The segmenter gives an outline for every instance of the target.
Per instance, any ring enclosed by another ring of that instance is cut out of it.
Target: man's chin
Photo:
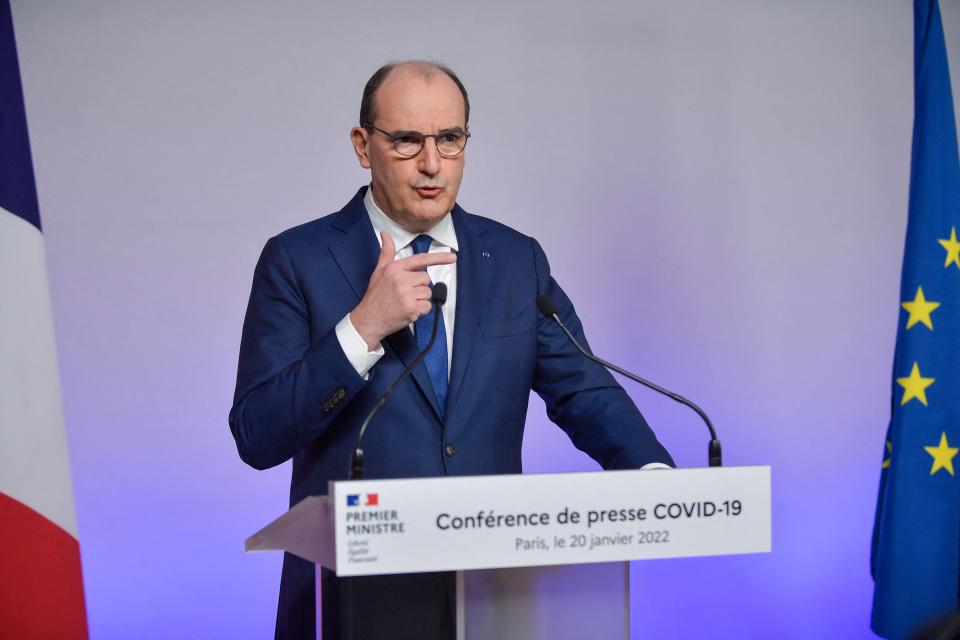
[[[429,223],[431,226],[444,217],[452,208],[453,202],[446,198],[422,199],[413,210],[417,218],[424,223]]]

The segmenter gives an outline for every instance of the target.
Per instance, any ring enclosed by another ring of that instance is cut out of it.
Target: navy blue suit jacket
[[[566,324],[585,345],[582,329],[572,304],[551,275],[545,254],[535,240],[492,220],[473,215],[456,206],[451,213],[458,241],[456,321],[446,411],[440,412],[424,364],[418,365],[372,422],[365,437],[366,478],[395,478],[520,473],[523,432],[531,388],[544,399],[549,417],[567,433],[575,445],[608,469],[636,468],[651,462],[673,463],[629,397],[606,370],[581,356],[554,323],[539,313],[534,300],[542,292],[551,297]],[[242,336],[236,390],[229,421],[242,460],[261,470],[293,458],[290,505],[310,495],[326,493],[328,481],[346,478],[350,452],[359,427],[372,404],[417,353],[414,335],[405,328],[383,340],[385,353],[364,381],[346,358],[335,334],[335,325],[361,301],[380,249],[363,202],[364,188],[340,211],[286,231],[268,241],[256,268]],[[313,616],[313,572],[284,568],[279,619]]]

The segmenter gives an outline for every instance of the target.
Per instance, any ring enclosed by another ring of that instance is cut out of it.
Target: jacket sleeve
[[[275,237],[266,244],[256,268],[242,334],[234,403],[229,415],[229,423],[241,458],[252,467],[266,469],[284,462],[310,443],[328,427],[340,411],[365,384],[345,355],[332,326],[321,335],[311,336],[310,314],[291,260],[281,238]]]
[[[674,466],[673,459],[661,444],[632,400],[604,367],[585,358],[573,345],[554,320],[538,314],[537,343],[538,353],[533,388],[545,402],[549,418],[567,433],[575,446],[589,455],[606,469],[632,469],[656,462]],[[551,275],[546,256],[538,243],[531,239],[537,276],[537,294],[547,294],[556,307],[559,316],[584,348],[591,351],[572,303]]]

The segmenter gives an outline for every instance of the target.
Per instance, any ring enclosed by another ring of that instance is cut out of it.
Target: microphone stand
[[[708,448],[708,463],[710,467],[722,467],[722,451],[721,446],[712,423],[704,411],[691,401],[678,394],[640,377],[592,354],[585,349],[560,319],[556,308],[548,296],[541,294],[537,299],[537,304],[542,313],[554,320],[578,350],[582,354],[589,359],[634,381],[672,399],[677,402],[690,408],[698,414],[708,427],[711,439]]]
[[[399,385],[423,359],[433,346],[438,330],[440,314],[447,295],[447,289],[445,283],[438,283],[433,286],[431,301],[433,306],[434,314],[430,338],[424,348],[385,391],[373,406],[367,415],[359,430],[355,446],[351,456],[348,476],[348,480],[359,480],[363,478],[364,462],[364,452],[362,446],[363,437],[372,419],[393,393]]]

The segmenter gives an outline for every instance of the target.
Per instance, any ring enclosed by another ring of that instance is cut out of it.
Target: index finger
[[[396,261],[396,264],[405,270],[414,271],[420,271],[430,266],[446,264],[451,264],[456,262],[456,254],[452,252],[438,252],[434,253],[426,253],[418,254]]]

